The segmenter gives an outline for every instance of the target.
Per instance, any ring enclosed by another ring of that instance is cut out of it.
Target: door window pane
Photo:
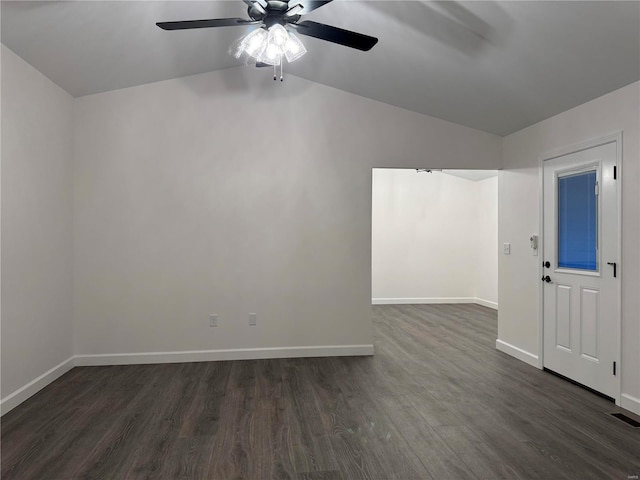
[[[593,271],[597,271],[597,206],[596,183],[596,170],[582,173],[558,177],[558,267]]]

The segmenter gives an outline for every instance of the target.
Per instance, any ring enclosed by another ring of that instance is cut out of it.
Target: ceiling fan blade
[[[156,23],[157,26],[165,30],[175,30],[190,29],[203,28],[220,27],[233,26],[250,25],[260,23],[259,21],[248,20],[239,18],[223,18],[221,19],[193,20],[182,21],[160,22]]]
[[[256,62],[255,66],[259,68],[265,67],[269,67],[272,66],[263,62]]]
[[[302,15],[307,14],[316,9],[321,7],[326,4],[331,2],[333,0],[300,0],[291,3],[290,9],[294,8],[298,5],[302,5],[302,9],[296,9],[295,14]]]
[[[266,0],[243,0],[243,1],[248,7],[250,13],[253,9],[254,10],[263,15],[266,15],[267,13],[265,9],[269,6]]]
[[[296,24],[291,24],[300,34],[328,41],[334,43],[357,49],[363,51],[368,51],[378,42],[377,38],[351,31],[332,26],[311,21],[304,21]]]

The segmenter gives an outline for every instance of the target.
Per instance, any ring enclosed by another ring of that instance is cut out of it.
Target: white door
[[[618,298],[620,271],[618,248],[618,196],[615,175],[617,143],[613,142],[545,161],[543,166],[544,178],[543,193],[544,197],[543,294],[544,367],[615,399],[618,395],[617,369],[619,353],[620,324]]]

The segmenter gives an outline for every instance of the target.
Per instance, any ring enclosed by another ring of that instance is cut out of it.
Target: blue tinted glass
[[[596,180],[596,171],[582,173],[558,178],[558,267],[563,268],[590,270],[594,271],[597,269],[596,260],[597,236],[597,197],[595,192]]]

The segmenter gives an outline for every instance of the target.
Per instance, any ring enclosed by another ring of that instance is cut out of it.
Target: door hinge
[[[616,180],[617,178],[617,166],[613,166],[613,179]]]
[[[614,361],[613,364],[613,374],[615,377],[616,373],[616,361]]]
[[[599,185],[597,181],[595,184],[595,194],[596,196],[599,195]]]

